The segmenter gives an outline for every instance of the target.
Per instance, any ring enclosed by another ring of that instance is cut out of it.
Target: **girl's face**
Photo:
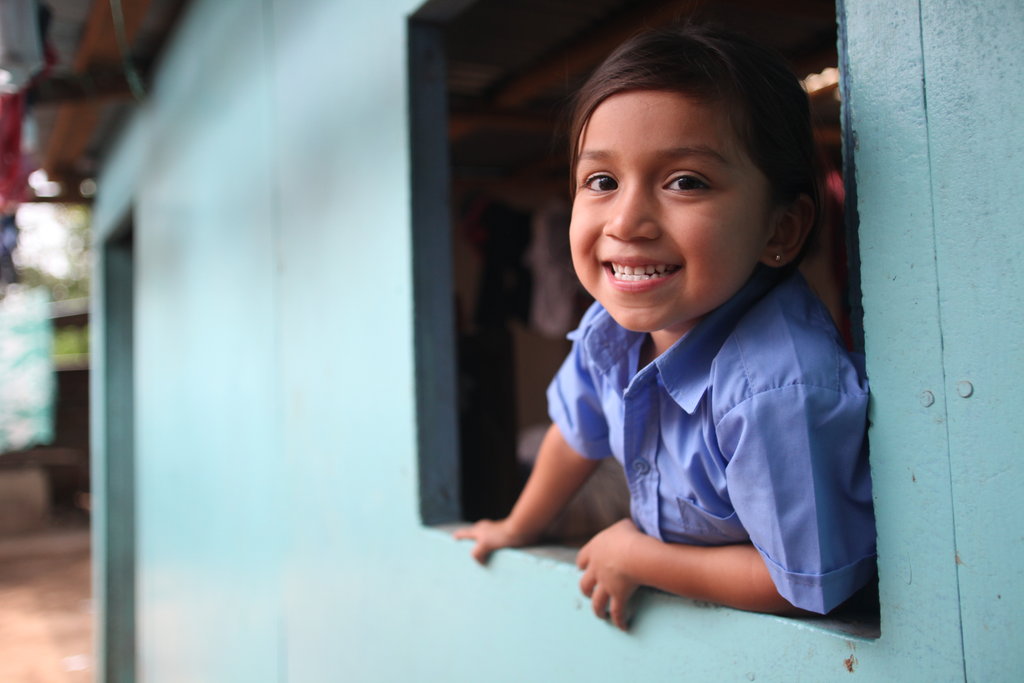
[[[627,329],[651,333],[656,353],[662,352],[742,287],[759,261],[778,266],[771,243],[782,212],[771,201],[771,187],[761,171],[752,163],[722,108],[670,91],[627,91],[608,98],[595,109],[581,136],[570,235],[574,269],[585,288]]]

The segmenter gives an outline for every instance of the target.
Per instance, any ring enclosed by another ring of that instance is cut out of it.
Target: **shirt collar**
[[[579,330],[569,333],[568,338],[572,340],[579,339],[584,344],[593,367],[601,374],[606,374],[617,366],[628,361],[631,349],[643,341],[644,333],[633,332],[618,325],[606,310],[600,304],[596,304],[597,312],[589,330],[584,323]]]
[[[654,361],[660,374],[666,391],[683,410],[692,414],[707,388],[710,380],[710,367],[722,345],[731,333],[742,316],[780,280],[780,273],[776,270],[759,265],[744,286],[725,303],[710,313],[697,325]]]

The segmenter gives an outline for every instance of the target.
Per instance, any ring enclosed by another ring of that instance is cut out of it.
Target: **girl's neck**
[[[657,343],[649,332],[645,337],[640,349],[639,364],[639,368],[645,367],[660,355],[665,349],[659,350]]]
[[[689,330],[678,332],[667,330],[659,330],[647,334],[641,347],[640,356],[640,367],[644,367],[670,348]]]

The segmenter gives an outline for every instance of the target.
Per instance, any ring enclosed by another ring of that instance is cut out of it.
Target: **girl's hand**
[[[628,630],[627,606],[630,598],[639,585],[632,577],[627,568],[627,561],[631,554],[631,548],[639,540],[646,538],[636,527],[630,519],[623,519],[594,536],[577,554],[577,567],[585,572],[580,581],[580,588],[584,595],[591,598],[594,613],[600,618],[609,618],[619,629]]]
[[[520,547],[528,544],[534,539],[517,531],[510,522],[508,518],[496,521],[487,519],[480,520],[471,526],[456,530],[453,535],[455,539],[471,539],[477,541],[471,552],[472,557],[481,564],[485,564],[491,553],[498,549],[506,547]]]

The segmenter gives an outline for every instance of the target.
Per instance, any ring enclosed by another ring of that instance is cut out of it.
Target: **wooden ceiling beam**
[[[449,117],[449,140],[454,142],[463,138],[475,131],[487,128],[495,128],[504,131],[515,131],[541,133],[546,133],[552,130],[553,122],[551,117],[522,111],[500,110],[495,109],[485,110],[474,110],[454,110]]]
[[[493,98],[494,103],[501,108],[515,108],[523,106],[554,87],[571,80],[593,68],[616,47],[644,27],[657,27],[698,15],[708,0],[692,0],[683,3],[677,1],[646,3],[616,16],[606,25],[583,39],[570,44],[556,54],[544,59],[543,63],[518,75],[500,89]],[[782,17],[804,18],[819,21],[835,21],[835,6],[826,0],[734,0],[733,4],[740,8],[774,13]],[[807,63],[818,57],[800,59]]]
[[[58,105],[66,102],[93,99],[122,99],[131,95],[131,88],[121,63],[106,65],[94,65],[84,72],[73,74],[60,74],[51,76],[34,83],[32,87],[32,102],[38,106]],[[148,65],[136,62],[136,66],[143,73],[148,71]]]
[[[831,83],[807,94],[812,101],[830,98],[835,98],[839,87],[839,83]]]
[[[99,103],[92,99],[82,101],[67,102],[59,107],[52,132],[44,152],[42,167],[52,179],[75,174],[76,161],[84,155],[99,120]],[[123,62],[109,0],[93,0],[92,5],[74,63],[74,69],[77,74],[82,75],[95,68],[99,69]],[[121,0],[126,45],[132,45],[148,9],[151,0]]]
[[[834,0],[732,0],[732,4],[748,9],[775,14],[781,17],[803,18],[817,21],[826,20],[835,20],[836,13]]]
[[[614,16],[603,25],[564,45],[554,53],[542,56],[541,61],[514,76],[499,87],[490,99],[490,106],[480,109],[452,111],[448,134],[453,142],[485,127],[506,130],[548,132],[554,124],[548,119],[541,120],[527,113],[527,106],[532,102],[585,75],[622,42],[644,28],[661,26],[693,16],[699,18],[703,10],[719,12],[726,3],[712,5],[705,0],[693,0],[684,2],[647,2]],[[828,23],[835,20],[834,5],[828,0],[730,0],[728,12],[755,12],[759,15],[776,15],[780,21],[802,20],[821,25],[823,34],[827,34]],[[492,185],[500,187],[509,182],[549,184],[553,187],[564,187],[564,159],[550,157],[509,169],[499,177],[458,176],[454,179],[457,185]],[[802,76],[836,64],[836,47],[833,41],[811,33],[806,43],[794,49],[789,56],[797,76]],[[841,143],[841,132],[838,126],[820,123],[815,130],[816,140],[826,148],[837,149]],[[812,95],[814,99],[834,96],[834,86]]]
[[[826,147],[830,147],[839,148],[842,144],[842,131],[840,126],[836,125],[817,126],[814,130],[814,136],[819,145]]]
[[[518,108],[527,104],[550,89],[566,82],[594,67],[616,47],[634,34],[640,27],[662,25],[685,18],[697,12],[708,0],[693,0],[683,3],[677,0],[652,4],[646,3],[614,17],[602,27],[582,40],[573,42],[554,55],[545,57],[541,64],[519,75],[503,86],[492,99],[499,108]]]

